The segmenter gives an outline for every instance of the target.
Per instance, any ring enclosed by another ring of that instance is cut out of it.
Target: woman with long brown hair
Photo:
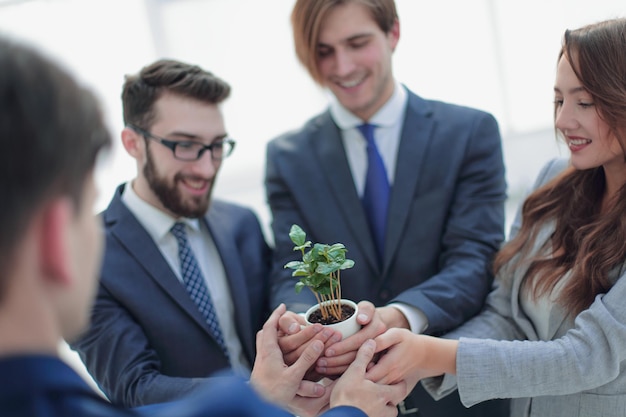
[[[626,224],[626,19],[614,19],[566,31],[558,61],[555,89],[555,128],[572,153],[569,160],[553,160],[543,169],[532,193],[525,201],[511,231],[511,239],[495,257],[494,270],[497,275],[495,286],[480,314],[443,338],[412,334],[406,330],[392,329],[377,338],[377,351],[387,351],[369,372],[371,379],[387,383],[412,377],[429,378],[422,382],[434,397],[440,398],[457,389],[466,407],[491,398],[514,398],[512,416],[625,416],[626,409],[626,278]]]

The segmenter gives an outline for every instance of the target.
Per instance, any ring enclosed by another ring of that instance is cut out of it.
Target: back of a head
[[[23,233],[31,217],[47,199],[62,195],[70,196],[74,204],[79,204],[86,175],[93,170],[98,152],[103,148],[109,146],[111,139],[103,122],[98,104],[94,96],[78,85],[65,71],[33,49],[7,39],[0,38],[0,142],[0,193],[2,200],[0,207],[0,297],[4,284],[1,280],[5,275],[12,248]]]
[[[146,66],[136,75],[127,75],[123,88],[122,97],[124,123],[148,128],[155,118],[154,104],[164,93],[170,93],[212,104],[219,104],[229,97],[231,88],[227,83],[210,72],[203,69],[198,66],[170,59],[162,59]]]

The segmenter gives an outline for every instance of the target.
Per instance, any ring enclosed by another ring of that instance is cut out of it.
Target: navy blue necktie
[[[209,326],[212,335],[222,349],[227,358],[230,360],[217,315],[211,299],[211,297],[196,259],[189,245],[185,228],[185,224],[178,222],[171,229],[172,234],[175,236],[178,242],[178,252],[182,275],[185,287]]]
[[[374,140],[374,130],[376,126],[368,123],[358,126],[358,128],[365,138],[367,142],[367,158],[368,164],[364,191],[362,199],[363,206],[368,218],[370,228],[374,238],[380,263],[382,263],[384,252],[384,246],[390,189],[389,183],[385,167]]]

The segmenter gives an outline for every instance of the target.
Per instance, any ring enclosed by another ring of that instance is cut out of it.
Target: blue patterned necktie
[[[364,191],[362,199],[362,203],[368,219],[370,228],[375,240],[379,263],[382,263],[384,252],[384,245],[390,188],[385,167],[374,140],[374,130],[376,126],[368,123],[358,126],[358,128],[367,141],[367,158],[368,164]]]
[[[178,242],[178,252],[181,269],[181,273],[185,286],[191,298],[195,303],[209,326],[212,335],[222,349],[227,358],[230,359],[212,300],[197,261],[189,245],[185,228],[185,224],[178,222],[171,229],[172,234],[175,236]]]

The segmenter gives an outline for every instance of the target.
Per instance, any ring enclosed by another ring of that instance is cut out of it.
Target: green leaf
[[[328,275],[339,270],[341,265],[334,262],[330,263],[327,263],[319,264],[315,271],[320,274],[327,275]]]
[[[306,287],[306,285],[305,284],[301,282],[297,282],[295,286],[296,295],[297,294],[299,294],[302,290],[302,289]]]
[[[312,244],[312,242],[306,240],[306,235],[300,226],[295,224],[291,226],[289,237],[295,245],[294,250],[302,253],[302,261],[292,261],[285,264],[284,268],[293,269],[292,276],[299,277],[299,281],[295,285],[295,289],[296,293],[300,293],[303,287],[309,287],[311,290],[324,298],[330,298],[331,294],[336,294],[339,284],[338,275],[340,270],[351,268],[354,266],[354,261],[345,258],[347,250],[343,244],[337,243],[331,245],[318,243]]]
[[[343,270],[351,268],[354,266],[354,261],[349,259],[348,259],[344,261],[341,266],[340,269]]]
[[[306,234],[305,233],[301,227],[295,224],[293,224],[290,229],[289,236],[293,243],[298,247],[305,245]]]
[[[284,265],[284,268],[295,269],[301,268],[302,267],[307,265],[304,262],[300,261],[291,261]]]

